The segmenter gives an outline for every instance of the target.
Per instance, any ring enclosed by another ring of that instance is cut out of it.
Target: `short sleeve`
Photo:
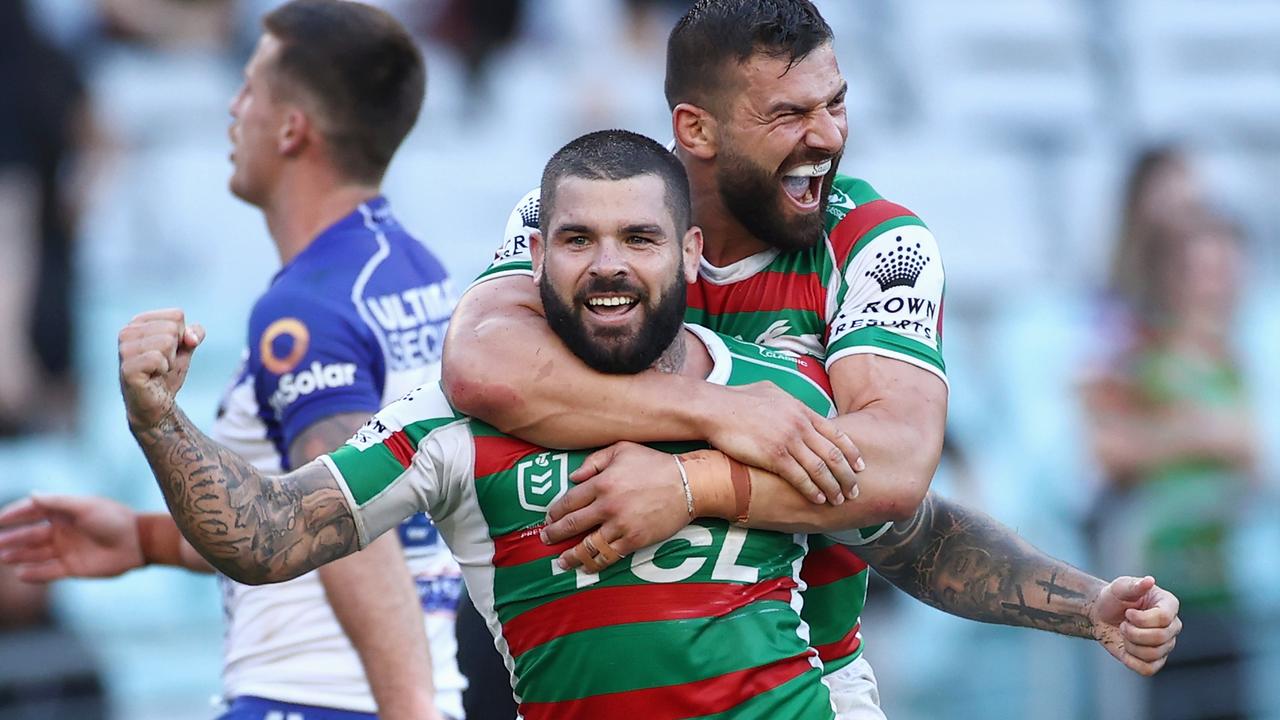
[[[843,531],[825,533],[826,537],[845,546],[854,547],[870,543],[878,539],[894,526],[892,522],[887,522],[880,525]]]
[[[254,309],[250,322],[248,371],[253,374],[260,411],[274,421],[282,454],[286,454],[294,439],[315,422],[340,413],[365,412],[371,415],[380,407],[386,370],[385,359],[380,347],[354,312],[307,294],[288,292],[268,292]]]
[[[495,278],[516,275],[532,276],[532,263],[529,245],[529,237],[532,232],[538,230],[540,207],[540,188],[534,188],[522,197],[510,214],[505,227],[503,240],[488,268],[479,275],[471,287]]]
[[[908,211],[881,199],[865,210],[858,208],[843,219],[831,238],[841,276],[834,316],[829,324],[827,362],[828,369],[842,358],[857,354],[875,354],[900,360],[930,371],[946,382],[941,342],[945,276],[937,243],[927,226]]]
[[[468,420],[452,411],[439,385],[435,383],[418,388],[378,412],[343,446],[320,458],[339,482],[354,516],[361,547],[418,513],[434,514],[447,505],[451,487],[457,487],[469,470],[469,458],[462,458],[460,449],[470,444],[442,441],[447,433],[469,433]]]

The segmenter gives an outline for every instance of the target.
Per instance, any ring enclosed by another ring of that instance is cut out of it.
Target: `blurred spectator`
[[[469,94],[483,98],[486,93],[487,72],[493,56],[516,38],[522,19],[524,3],[520,0],[488,0],[481,2],[466,0],[451,0],[437,19],[433,34],[451,47],[461,56],[466,74],[465,81]]]
[[[78,638],[56,625],[50,612],[48,586],[21,582],[9,566],[0,565],[0,717],[10,720],[99,720],[107,717],[105,695],[94,659]]]
[[[1154,226],[1133,254],[1134,282],[1127,284],[1137,325],[1133,346],[1119,357],[1113,371],[1089,384],[1085,401],[1092,418],[1092,444],[1110,488],[1099,506],[1099,523],[1107,537],[1126,536],[1129,542],[1099,546],[1134,548],[1134,558],[1098,558],[1099,562],[1137,562],[1181,598],[1185,629],[1164,671],[1148,684],[1147,716],[1164,720],[1243,717],[1245,704],[1243,641],[1236,588],[1231,586],[1231,537],[1250,483],[1257,447],[1246,391],[1232,343],[1244,258],[1237,229],[1218,218],[1200,217]]]
[[[0,343],[0,436],[69,427],[74,411],[75,381],[72,367],[74,318],[72,313],[73,257],[78,202],[72,166],[90,134],[89,116],[82,80],[69,58],[38,35],[29,21],[25,1],[0,2],[0,77],[3,81],[4,110],[0,113],[0,228],[0,336],[6,339]]]

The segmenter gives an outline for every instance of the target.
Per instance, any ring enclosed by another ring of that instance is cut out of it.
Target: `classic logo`
[[[921,254],[921,243],[904,243],[903,235],[897,235],[897,246],[890,250],[879,252],[875,255],[876,263],[874,268],[866,272],[865,276],[876,280],[882,292],[894,287],[914,287],[922,271],[932,259]]]
[[[555,453],[545,452],[517,464],[517,485],[519,502],[523,508],[536,512],[546,512],[551,504],[568,489],[568,453]]]

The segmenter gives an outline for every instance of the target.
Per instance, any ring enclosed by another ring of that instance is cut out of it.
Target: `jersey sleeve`
[[[947,381],[941,343],[945,275],[937,243],[927,226],[909,210],[883,199],[876,199],[848,211],[830,234],[831,251],[840,276],[828,329],[827,364],[828,369],[842,358],[857,354],[873,354],[893,358],[918,366]]]
[[[305,293],[288,291],[267,293],[254,309],[250,322],[248,370],[253,374],[260,411],[276,420],[280,450],[285,456],[294,439],[315,422],[340,413],[365,412],[371,415],[380,407],[386,371],[384,353],[354,311]]]
[[[534,188],[522,197],[510,214],[505,227],[502,244],[494,254],[494,258],[489,267],[476,278],[471,287],[492,279],[515,275],[532,276],[532,263],[529,245],[529,237],[531,232],[538,230],[540,207],[540,188]]]
[[[469,457],[463,457],[470,443],[457,442],[450,434],[469,434],[468,420],[452,411],[438,383],[420,387],[378,412],[343,446],[320,458],[341,486],[354,518],[361,548],[414,515],[424,511],[436,519],[446,510],[471,471]]]

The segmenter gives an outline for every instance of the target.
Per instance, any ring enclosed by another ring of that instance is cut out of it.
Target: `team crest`
[[[544,452],[517,464],[517,485],[519,502],[523,508],[536,512],[546,512],[551,504],[568,490],[568,453],[554,453]]]

